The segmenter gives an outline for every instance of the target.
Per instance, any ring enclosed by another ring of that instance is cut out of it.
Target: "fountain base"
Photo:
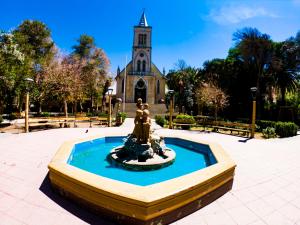
[[[113,164],[124,168],[125,169],[131,170],[138,171],[157,170],[170,165],[175,161],[176,153],[171,149],[165,149],[164,153],[163,155],[153,154],[152,158],[147,158],[147,159],[142,156],[136,157],[137,158],[133,158],[129,155],[125,153],[127,152],[122,150],[124,146],[120,146],[111,150],[110,154],[108,156],[108,160]]]

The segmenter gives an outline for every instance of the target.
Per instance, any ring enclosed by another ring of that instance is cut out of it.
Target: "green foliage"
[[[50,117],[51,116],[49,112],[41,112],[39,116],[42,117]]]
[[[263,136],[263,137],[268,139],[271,138],[275,138],[276,136],[275,128],[273,127],[268,127],[262,130]]]
[[[188,124],[194,124],[196,122],[193,116],[185,114],[180,114],[178,115],[177,115],[175,120],[173,121],[177,123]]]
[[[155,118],[155,122],[162,127],[164,127],[164,126],[167,122],[164,116],[156,115]]]
[[[88,117],[96,117],[94,116],[103,117],[108,117],[108,114],[107,113],[94,111],[95,112],[87,112],[86,115]]]
[[[123,121],[127,118],[127,114],[124,112],[120,112],[116,115],[119,117],[121,117],[123,122],[125,122]]]
[[[9,114],[7,119],[10,120],[14,120],[19,118],[20,116],[16,113],[13,113]]]
[[[74,54],[78,55],[81,58],[89,58],[91,54],[92,49],[95,47],[95,42],[93,37],[85,34],[82,34],[78,40],[78,45],[73,46],[74,52]]]
[[[3,121],[3,118],[1,114],[0,116],[0,123],[4,122]]]
[[[277,122],[275,126],[275,130],[277,134],[281,137],[289,137],[297,135],[298,126],[295,123],[291,122]]]
[[[258,131],[262,131],[268,127],[270,127],[275,128],[276,122],[277,121],[262,120],[257,120],[256,123],[257,127],[258,125],[257,129]]]

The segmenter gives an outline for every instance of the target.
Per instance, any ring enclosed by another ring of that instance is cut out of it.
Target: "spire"
[[[139,26],[148,27],[148,25],[145,14],[145,10],[144,8],[142,15],[140,19]]]

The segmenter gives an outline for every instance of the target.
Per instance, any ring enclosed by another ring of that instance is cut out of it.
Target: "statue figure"
[[[138,143],[140,143],[141,142],[143,137],[142,138],[143,130],[143,120],[142,122],[143,117],[142,100],[143,99],[139,98],[136,105],[137,106],[136,115],[134,121],[135,126],[132,134],[135,138],[136,137]]]
[[[142,139],[143,143],[149,143],[150,139],[150,132],[151,122],[149,109],[149,105],[146,103],[144,104],[143,115],[143,119],[142,117],[143,123],[143,135]]]
[[[174,162],[175,156],[175,152],[172,150],[166,148],[163,138],[157,135],[152,134],[150,135],[151,122],[149,108],[149,106],[146,102],[143,106],[142,99],[139,98],[136,104],[137,108],[136,113],[134,120],[134,127],[133,132],[123,139],[124,141],[124,145],[113,149],[109,155],[108,154],[108,159],[118,163],[123,166],[127,169],[136,170],[147,170],[158,169],[169,165]],[[147,164],[141,164],[147,161],[148,160]]]

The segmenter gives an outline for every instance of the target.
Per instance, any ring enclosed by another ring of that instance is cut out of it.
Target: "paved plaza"
[[[213,225],[242,224],[261,225],[266,224],[273,225],[296,224],[300,225],[300,135],[291,138],[262,140],[250,140],[240,137],[214,133],[206,133],[198,131],[189,131],[162,129],[155,125],[156,132],[161,135],[166,135],[173,133],[187,132],[192,136],[196,136],[199,140],[214,141],[221,145],[237,164],[233,187],[231,191],[209,205],[172,224],[181,225],[188,224],[203,225]],[[61,144],[65,141],[100,134],[108,135],[119,131],[121,135],[126,135],[133,130],[133,119],[127,119],[121,128],[63,128],[23,134],[0,134],[0,225],[26,224],[31,225],[47,224],[51,225],[64,224],[99,224],[108,225],[113,223],[107,221],[52,192],[47,175],[48,171],[47,165]]]

